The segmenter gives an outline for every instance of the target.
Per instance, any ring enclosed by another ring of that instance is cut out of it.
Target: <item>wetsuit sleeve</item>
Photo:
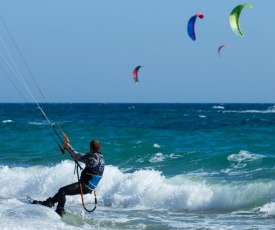
[[[69,144],[67,149],[71,156],[75,159],[81,162],[85,163],[84,156],[86,156],[82,153],[77,152],[73,147]]]

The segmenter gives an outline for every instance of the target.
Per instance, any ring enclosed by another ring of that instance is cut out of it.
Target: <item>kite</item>
[[[137,83],[138,84],[139,83],[138,76],[138,72],[140,68],[140,67],[144,67],[140,65],[141,66],[138,66],[134,69],[133,74],[133,78],[136,84]]]
[[[230,47],[230,46],[226,44],[222,45],[218,48],[218,53],[220,57],[222,57],[220,52],[223,47],[231,48]]]
[[[244,37],[244,36],[240,27],[240,15],[244,7],[252,8],[253,6],[251,4],[247,3],[246,4],[242,4],[235,7],[230,14],[229,21],[230,21],[230,25],[232,30],[237,36]]]
[[[193,41],[197,40],[196,39],[195,28],[195,24],[197,17],[201,18],[202,20],[204,17],[204,15],[200,13],[198,14],[197,14],[191,17],[188,22],[187,26],[187,30],[188,34]]]

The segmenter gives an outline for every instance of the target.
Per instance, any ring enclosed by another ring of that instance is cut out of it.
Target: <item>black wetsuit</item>
[[[85,167],[81,174],[80,181],[82,185],[82,190],[83,194],[91,193],[95,188],[100,180],[103,174],[104,170],[104,160],[103,156],[100,152],[83,154],[76,151],[69,144],[68,149],[68,151],[74,159],[80,162],[85,163]],[[80,186],[79,182],[75,182],[75,183],[65,186],[59,189],[59,190],[52,199],[53,204],[54,203],[58,202],[58,207],[56,208],[63,208],[64,210],[64,206],[66,201],[66,195],[76,195],[81,193],[80,190]]]

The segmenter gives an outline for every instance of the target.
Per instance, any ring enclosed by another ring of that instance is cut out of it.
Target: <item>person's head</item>
[[[101,145],[99,141],[97,140],[92,140],[90,143],[90,151],[93,152],[100,152],[101,150]]]

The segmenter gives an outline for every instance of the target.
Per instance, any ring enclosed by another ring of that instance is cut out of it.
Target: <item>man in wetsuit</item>
[[[104,171],[104,164],[105,164],[103,156],[101,153],[101,143],[97,140],[92,140],[90,143],[90,152],[86,154],[80,153],[73,149],[73,147],[66,142],[64,149],[69,152],[73,159],[83,163],[85,163],[85,167],[81,174],[80,181],[71,184],[60,188],[58,192],[53,196],[44,201],[40,201],[34,200],[32,204],[39,204],[50,207],[54,206],[54,204],[58,202],[57,206],[56,211],[61,217],[65,214],[64,206],[66,201],[66,195],[74,195],[81,194],[81,190],[80,186],[82,186],[82,193],[85,194],[92,193],[101,179]]]

